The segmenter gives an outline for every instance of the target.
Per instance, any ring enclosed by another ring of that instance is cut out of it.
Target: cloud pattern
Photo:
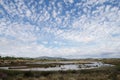
[[[120,57],[120,1],[118,0],[0,0],[0,55],[5,56],[23,56],[27,57],[48,56],[55,56],[60,57],[77,58],[98,57]]]

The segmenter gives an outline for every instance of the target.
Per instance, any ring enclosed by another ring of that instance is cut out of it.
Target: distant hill
[[[40,56],[42,57],[38,57],[34,59],[41,59],[54,60],[66,60],[66,58],[56,57],[52,57],[44,56]]]

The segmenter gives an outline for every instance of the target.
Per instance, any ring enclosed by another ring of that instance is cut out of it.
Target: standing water
[[[75,64],[71,62],[69,64],[65,62],[66,63],[62,62],[65,63],[61,65],[57,65],[54,67],[50,67],[44,68],[46,67],[41,68],[37,67],[31,68],[27,68],[27,66],[22,67],[24,66],[9,67],[0,67],[0,69],[10,70],[14,70],[27,71],[61,71],[72,70],[76,70],[89,69],[97,68],[107,66],[113,66],[113,65],[101,63],[102,62],[95,62],[83,64]],[[29,64],[53,64],[51,63],[26,63]],[[62,63],[61,61],[60,63]]]

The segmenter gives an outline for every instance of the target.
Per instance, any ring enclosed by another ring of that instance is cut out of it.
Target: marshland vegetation
[[[66,60],[67,62],[70,61],[68,62],[73,62],[75,63],[76,64],[81,63],[80,62],[83,64],[93,62],[93,61],[100,62],[108,64],[111,64],[115,66],[105,66],[97,68],[89,69],[78,70],[74,70],[58,71],[60,70],[56,71],[24,71],[12,70],[8,70],[0,69],[0,80],[120,80],[120,59],[81,59],[79,60]],[[27,59],[18,58],[14,59],[12,58],[6,59],[1,58],[0,61],[0,66],[23,66],[24,64],[24,66],[33,67],[53,67],[57,65],[63,65],[62,63],[58,63],[42,64],[27,64],[25,65],[25,63],[42,62],[60,62],[60,59],[59,61],[57,60],[43,60]],[[79,62],[77,63],[76,63],[75,62]]]

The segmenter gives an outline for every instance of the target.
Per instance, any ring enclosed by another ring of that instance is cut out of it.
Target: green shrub
[[[30,71],[28,71],[24,73],[24,77],[34,77],[34,72]]]

